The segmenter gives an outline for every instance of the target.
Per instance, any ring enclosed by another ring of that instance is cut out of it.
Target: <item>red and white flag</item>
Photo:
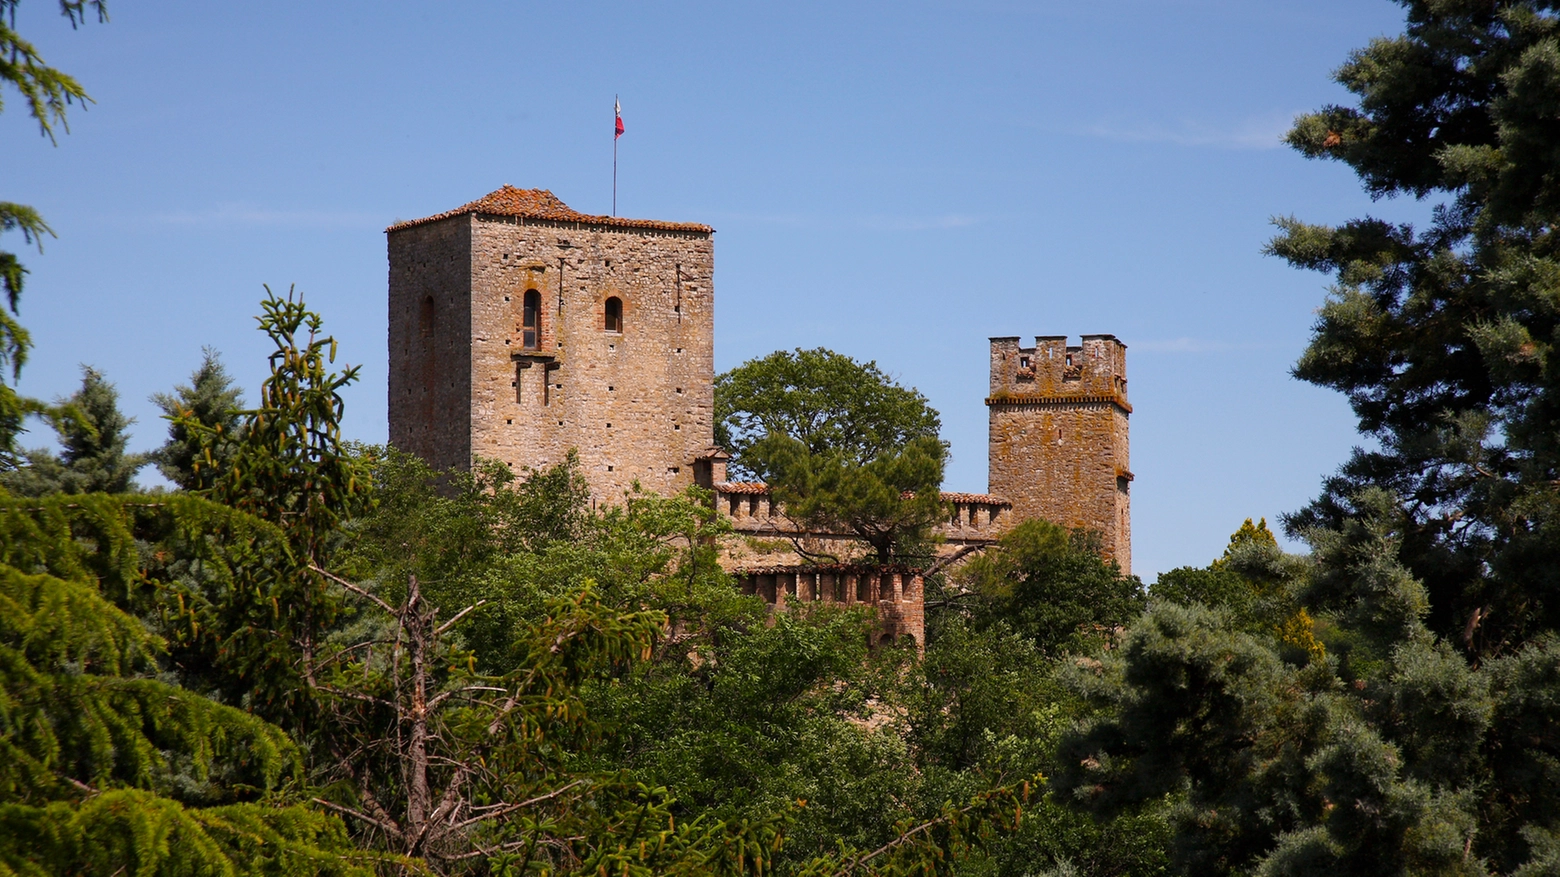
[[[620,104],[616,98],[614,104],[615,120],[615,133],[614,138],[615,140],[623,134],[625,129],[621,116],[621,111]]]

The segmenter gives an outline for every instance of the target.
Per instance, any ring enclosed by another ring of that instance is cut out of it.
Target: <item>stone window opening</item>
[[[539,347],[539,343],[541,331],[541,297],[539,291],[535,289],[529,289],[524,293],[522,320],[522,346],[528,349],[535,349]]]
[[[621,334],[623,330],[623,313],[622,300],[614,295],[606,299],[604,306],[604,321],[603,325],[604,331]]]

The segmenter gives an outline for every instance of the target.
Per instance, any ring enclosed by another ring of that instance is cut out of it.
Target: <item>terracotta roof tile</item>
[[[884,564],[862,563],[805,564],[761,566],[735,569],[731,574],[738,576],[825,572],[830,573],[860,573],[881,572],[890,573],[897,572],[918,575],[923,573],[924,569],[901,564]]]
[[[769,493],[769,488],[767,484],[760,482],[722,482],[715,485],[715,490],[720,493],[735,494],[756,494],[763,495]]]
[[[636,228],[707,233],[715,231],[710,226],[698,223],[682,223],[584,214],[569,207],[547,189],[519,189],[508,184],[482,198],[449,211],[418,219],[396,223],[385,230],[392,232],[460,215],[474,213],[564,222],[578,222],[620,228]]]
[[[940,497],[945,501],[963,503],[1012,506],[1012,503],[1008,500],[994,495],[965,493],[943,492]]]

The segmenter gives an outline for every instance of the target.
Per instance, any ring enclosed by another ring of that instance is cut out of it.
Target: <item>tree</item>
[[[1432,629],[1477,654],[1499,654],[1560,624],[1560,440],[1560,360],[1555,357],[1560,301],[1552,294],[1560,275],[1554,228],[1560,213],[1553,98],[1560,86],[1560,25],[1549,2],[1516,0],[1471,4],[1406,0],[1408,30],[1355,52],[1334,77],[1359,98],[1357,107],[1331,106],[1299,118],[1287,141],[1308,157],[1341,161],[1353,168],[1374,198],[1407,195],[1435,201],[1434,220],[1423,230],[1368,217],[1329,228],[1285,218],[1269,250],[1299,267],[1332,273],[1336,280],[1295,376],[1348,394],[1362,430],[1377,446],[1358,450],[1309,507],[1284,521],[1293,534],[1314,527],[1335,527],[1363,513],[1352,498],[1369,487],[1385,488],[1401,498],[1403,562],[1430,590]]]
[[[1173,589],[1197,602],[1157,601],[1099,667],[1080,667],[1072,685],[1102,711],[1063,742],[1056,777],[1073,805],[1108,814],[1176,788],[1187,790],[1175,821],[1175,858],[1182,871],[1211,874],[1546,874],[1559,868],[1553,704],[1560,702],[1556,555],[1560,506],[1555,371],[1550,359],[1560,318],[1555,300],[1557,185],[1560,20],[1548,2],[1449,3],[1406,0],[1408,31],[1354,53],[1336,75],[1359,99],[1359,107],[1329,107],[1299,119],[1288,140],[1306,155],[1345,161],[1373,195],[1436,198],[1434,219],[1424,231],[1367,218],[1329,229],[1284,218],[1271,250],[1298,266],[1333,272],[1336,282],[1295,375],[1345,392],[1374,448],[1358,450],[1312,505],[1284,522],[1313,547],[1311,559],[1256,584],[1258,599],[1243,599],[1227,583],[1182,576]],[[1251,608],[1287,602],[1312,615],[1324,650],[1294,648],[1287,627],[1253,623]],[[1251,539],[1215,570],[1253,581],[1246,562],[1268,549]]]
[[[44,63],[35,48],[15,30],[15,13],[19,0],[0,0],[0,109],[3,109],[4,84],[17,88],[43,135],[55,143],[54,125],[67,130],[66,111],[69,105],[91,101],[82,86],[72,77]],[[0,250],[0,281],[10,313],[0,308],[0,470],[15,467],[15,443],[29,414],[48,414],[50,409],[39,401],[18,395],[14,387],[32,344],[29,335],[16,318],[26,271],[16,254]],[[41,253],[43,237],[55,235],[34,207],[0,201],[0,232],[20,231],[26,244],[37,244]],[[95,12],[100,22],[107,20],[105,0],[59,0],[60,9],[74,28],[85,22],[88,8]]]
[[[969,561],[955,576],[956,584],[947,603],[967,609],[978,626],[1001,624],[1032,641],[1042,654],[1053,659],[1068,651],[1089,651],[1092,643],[1131,622],[1143,609],[1146,602],[1141,582],[1134,576],[1123,576],[1115,563],[1101,560],[1097,538],[1084,531],[1070,531],[1044,520],[1024,521],[1003,536],[996,547]]]
[[[864,364],[820,347],[814,350],[779,351],[718,376],[715,387],[717,440],[733,452],[732,466],[737,473],[766,480],[788,515],[810,530],[854,532],[873,549],[880,563],[924,558],[926,533],[945,516],[939,493],[948,446],[937,438],[940,418],[918,391],[900,386],[870,362]]]
[[[205,581],[201,565],[189,570],[176,594],[190,597],[191,624],[179,630],[175,641],[187,649],[189,681],[201,688],[247,699],[252,709],[294,731],[313,716],[310,694],[300,674],[310,663],[320,639],[332,630],[340,614],[340,597],[315,568],[327,568],[349,536],[345,525],[369,509],[371,483],[366,465],[341,438],[342,390],[357,379],[357,367],[332,372],[337,346],[334,337],[320,335],[324,321],[291,290],[285,299],[267,289],[258,323],[274,347],[258,407],[239,412],[240,427],[230,433],[221,422],[204,423],[193,409],[172,420],[201,448],[193,464],[194,474],[212,486],[202,491],[203,496],[275,527],[283,544],[265,545],[237,567],[236,574]],[[196,606],[206,615],[195,623]]]
[[[824,348],[778,352],[753,360],[717,377],[715,384],[716,442],[733,454],[731,465],[735,475],[768,478],[764,454],[751,452],[755,443],[770,435],[784,435],[802,442],[810,454],[839,453],[849,464],[862,465],[917,438],[937,438],[941,420],[919,392],[898,385],[872,362],[864,364]]]
[[[150,458],[165,477],[183,489],[196,490],[209,488],[216,473],[230,465],[234,448],[242,439],[241,409],[243,405],[242,391],[234,385],[215,348],[207,347],[202,350],[202,363],[191,376],[189,385],[178,385],[172,393],[155,393],[151,398],[169,421],[169,438]],[[222,440],[210,443],[215,456],[210,465],[196,466],[202,460],[206,444],[202,439],[203,433],[195,433],[178,421],[188,416]]]
[[[133,475],[148,462],[148,454],[127,454],[128,428],[135,420],[126,417],[119,411],[117,390],[93,367],[83,366],[82,386],[70,397],[59,402],[57,408],[61,413],[55,424],[62,448],[58,456],[45,448],[25,452],[26,466],[0,474],[0,485],[18,495],[39,496],[54,493],[122,493],[134,491]]]
[[[0,875],[129,872],[147,874],[364,874],[338,820],[307,809],[284,791],[303,777],[302,752],[282,730],[236,707],[223,705],[168,681],[161,665],[167,646],[109,595],[144,608],[146,575],[136,537],[152,537],[139,515],[161,513],[143,498],[89,494],[38,499],[0,498],[0,839]],[[181,497],[176,513],[188,528],[226,511],[200,500]],[[175,544],[153,538],[141,544],[160,554]]]

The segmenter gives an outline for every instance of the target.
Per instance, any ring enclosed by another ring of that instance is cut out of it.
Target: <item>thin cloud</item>
[[[385,226],[393,224],[382,215],[364,212],[297,210],[277,210],[241,204],[224,204],[207,210],[188,210],[154,214],[148,219],[157,223],[172,225],[209,225],[213,224],[285,227],[302,227],[357,228],[365,226]]]
[[[977,217],[961,214],[950,214],[941,216],[922,218],[913,217],[873,216],[860,220],[860,224],[869,229],[876,230],[924,230],[957,228],[971,226],[981,221]]]
[[[861,228],[877,231],[908,231],[949,229],[973,226],[983,221],[981,217],[957,213],[929,216],[897,215],[879,214],[851,217],[792,214],[762,214],[718,212],[711,215],[711,221],[720,222],[724,220],[800,227]]]
[[[1079,129],[1077,134],[1124,142],[1152,142],[1194,147],[1209,147],[1225,149],[1274,149],[1284,145],[1282,139],[1292,125],[1297,113],[1254,116],[1230,126],[1216,126],[1184,119],[1178,125],[1101,123]]]
[[[1254,350],[1267,348],[1275,345],[1253,342],[1233,343],[1228,341],[1199,339],[1184,336],[1179,338],[1130,342],[1130,349],[1135,352],[1144,352],[1178,354],[1195,354],[1221,352],[1239,350]]]

